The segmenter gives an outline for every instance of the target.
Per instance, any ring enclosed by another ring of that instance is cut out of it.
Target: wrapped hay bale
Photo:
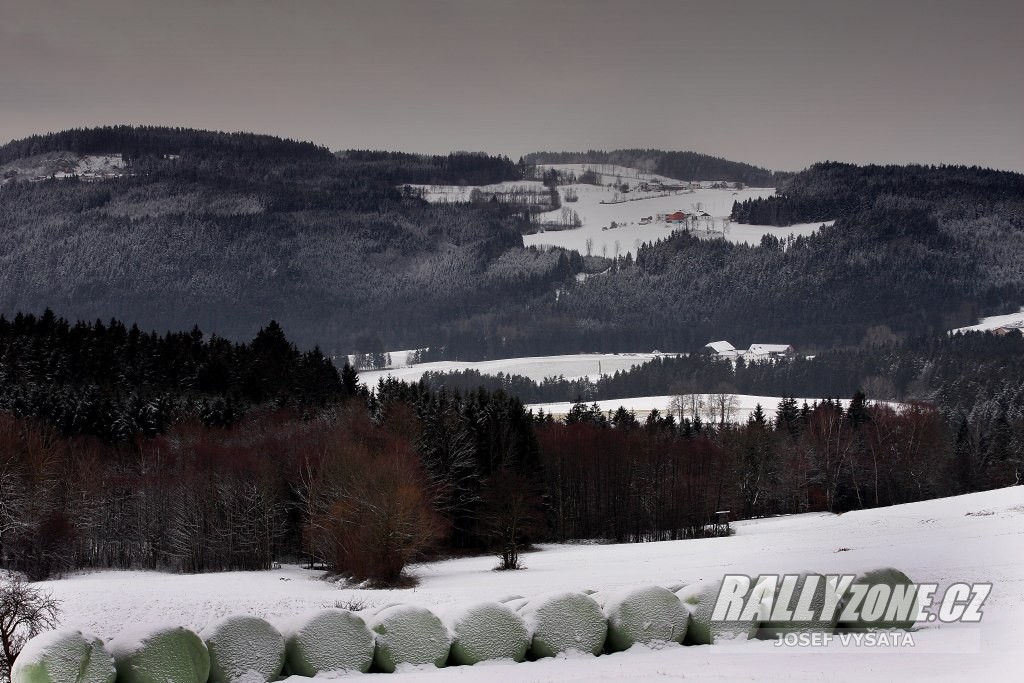
[[[114,657],[117,671],[117,680],[121,683],[206,683],[210,672],[210,659],[207,648],[200,637],[190,630],[177,626],[140,626],[123,631],[110,641],[110,650]]]
[[[114,683],[116,673],[113,657],[99,638],[75,629],[61,629],[41,634],[31,639],[24,647],[11,668],[11,683]]]
[[[760,620],[756,618],[740,621],[714,621],[713,614],[723,582],[699,582],[682,588],[675,593],[683,605],[689,611],[689,616],[684,644],[695,645],[711,644],[731,640],[747,640],[755,637],[760,625]]]
[[[608,594],[603,601],[603,611],[608,620],[606,647],[611,652],[624,651],[636,644],[681,643],[687,631],[688,613],[674,593],[659,586],[643,586],[630,588]]]
[[[325,674],[339,674],[356,671],[366,673],[371,666],[374,652],[374,637],[364,621],[359,615],[345,609],[325,609],[292,621],[283,630],[285,644],[287,669],[290,674],[312,677]]]
[[[853,585],[867,586],[868,590],[858,609],[856,619],[837,622],[837,628],[849,631],[865,631],[877,629],[895,629],[910,630],[914,627],[919,605],[913,581],[903,572],[890,566],[860,572],[853,581]],[[876,598],[872,591],[873,586],[886,586],[877,591],[879,608],[882,612],[881,618],[873,620],[865,619],[869,614],[870,606],[876,603]],[[905,601],[910,606],[903,616],[889,611],[893,605]],[[839,608],[840,615],[852,598],[852,594],[848,591],[843,597],[843,605]]]
[[[550,657],[573,651],[596,655],[602,653],[608,629],[607,620],[599,605],[587,594],[569,592],[554,592],[535,597],[520,608],[520,612],[531,635],[530,653],[534,658]]]
[[[453,637],[450,655],[450,662],[460,665],[470,665],[489,660],[511,660],[519,663],[524,660],[530,641],[523,618],[506,605],[496,602],[483,602],[450,611],[444,620]]]
[[[444,668],[449,655],[451,638],[447,628],[437,616],[423,607],[407,605],[398,605],[382,610],[370,618],[369,626],[376,634],[376,644],[373,662],[378,670],[388,673],[394,672],[399,665],[432,665]]]
[[[281,675],[285,659],[285,644],[282,634],[265,620],[250,615],[228,615],[208,625],[199,634],[208,647],[210,659],[210,682],[215,683],[255,683],[274,680]]]
[[[785,583],[782,576],[774,588],[774,599],[771,600],[772,614],[762,614],[762,622],[757,633],[758,639],[774,639],[781,635],[803,632],[832,633],[835,629],[838,620],[840,609],[839,603],[840,597],[836,591],[836,585],[824,575],[812,572],[800,573],[788,600],[785,599],[788,588],[784,591]],[[812,618],[802,620],[794,618],[773,621],[772,618],[784,610],[795,613],[806,585],[809,592],[813,583],[813,594],[808,603],[808,611],[812,614]],[[755,585],[754,592],[762,590],[769,585],[762,580]],[[771,590],[766,592],[771,599]]]

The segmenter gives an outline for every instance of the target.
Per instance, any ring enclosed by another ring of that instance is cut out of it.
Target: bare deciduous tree
[[[0,661],[0,680],[10,680],[11,668],[28,640],[42,632],[53,629],[57,626],[60,609],[59,602],[47,592],[30,584],[19,574],[12,572],[7,572],[0,581],[0,645],[3,649],[3,657]]]

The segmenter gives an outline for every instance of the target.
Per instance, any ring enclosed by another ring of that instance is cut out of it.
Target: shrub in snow
[[[900,570],[890,567],[884,567],[863,572],[857,575],[853,583],[868,586],[884,585],[890,588],[880,595],[884,600],[886,612],[891,600],[895,603],[898,595],[909,595],[915,590],[912,580]],[[915,597],[912,608],[908,612],[908,619],[896,620],[894,615],[886,621],[884,613],[882,619],[871,621],[863,619],[867,609],[874,601],[870,587],[865,599],[861,603],[858,613],[859,619],[838,622],[837,627],[844,630],[863,631],[874,629],[898,629],[909,630],[915,625],[915,617],[919,604]],[[844,602],[840,610],[844,609],[851,596],[849,590],[844,597]]]
[[[623,651],[637,644],[650,644],[671,642],[681,643],[686,634],[688,613],[676,595],[661,586],[642,586],[609,593],[603,601],[603,609],[608,621],[606,649],[613,652]]]
[[[382,610],[370,618],[369,626],[376,634],[376,645],[373,662],[376,668],[387,673],[394,672],[399,664],[445,666],[450,650],[451,639],[447,628],[437,616],[421,606],[399,605]]]
[[[344,609],[326,609],[291,622],[284,630],[287,669],[290,674],[312,677],[321,674],[345,673],[355,671],[366,673],[371,666],[374,652],[374,636],[360,616]]]
[[[206,683],[210,672],[210,657],[206,646],[198,635],[190,630],[177,626],[139,626],[122,631],[109,643],[110,650],[115,659],[118,683]]]
[[[808,610],[814,617],[808,620],[787,619],[772,621],[767,614],[763,615],[762,622],[758,630],[757,637],[761,639],[774,639],[787,633],[802,632],[810,632],[833,633],[839,617],[838,596],[833,582],[827,580],[825,575],[810,572],[800,574],[787,604],[782,593],[784,583],[781,576],[775,587],[772,603],[772,616],[776,616],[782,608],[791,612],[796,611],[805,585],[815,576],[813,596],[809,603]],[[833,608],[831,615],[823,615],[822,610],[827,601]],[[764,584],[760,582],[753,588],[755,592],[763,588]]]
[[[114,683],[116,672],[113,658],[100,639],[75,629],[61,629],[41,634],[31,639],[24,647],[14,663],[11,672],[11,683]]]
[[[210,663],[210,682],[215,683],[259,683],[276,679],[281,674],[285,660],[285,644],[282,634],[265,620],[250,615],[229,615],[211,623],[199,633],[209,649]]]
[[[716,621],[712,619],[722,582],[699,582],[679,589],[675,594],[689,613],[687,628],[684,643],[690,645],[704,645],[730,640],[747,640],[756,636],[760,623],[758,618],[741,621]]]
[[[453,637],[450,655],[450,662],[461,665],[472,665],[482,661],[504,659],[520,662],[524,660],[530,639],[523,618],[506,605],[496,602],[485,602],[454,610],[446,614],[445,621]]]
[[[535,597],[521,607],[520,612],[532,637],[530,647],[531,656],[538,658],[555,656],[561,653],[574,651],[596,655],[602,652],[608,629],[607,621],[598,603],[587,594],[568,592],[554,592]]]

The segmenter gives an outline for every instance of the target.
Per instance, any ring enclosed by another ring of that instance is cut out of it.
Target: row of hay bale
[[[594,655],[623,651],[638,644],[653,646],[667,643],[710,644],[726,640],[773,636],[781,629],[833,631],[837,626],[861,628],[863,624],[838,624],[838,612],[827,622],[773,624],[757,620],[714,622],[712,615],[721,581],[684,586],[674,591],[658,586],[643,586],[599,593],[555,591],[528,599],[517,596],[450,610],[441,617],[421,606],[391,605],[365,615],[341,609],[326,609],[295,620],[279,630],[262,618],[235,614],[218,620],[197,633],[178,626],[130,627],[108,642],[71,628],[39,635],[27,644],[12,671],[12,683],[157,683],[260,683],[278,680],[282,675],[325,676],[349,672],[392,672],[402,666],[470,665],[489,660],[525,661],[574,652]],[[905,574],[891,568],[861,574],[857,581],[872,583],[911,583]],[[827,586],[821,582],[816,604],[822,601]],[[909,628],[912,624],[882,624],[887,627]]]

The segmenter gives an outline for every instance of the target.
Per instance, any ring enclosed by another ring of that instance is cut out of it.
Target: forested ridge
[[[491,180],[509,176],[509,160],[469,154],[435,157],[354,151],[338,156],[312,145],[259,136],[176,129],[115,127],[41,136],[0,147],[7,179],[0,187],[0,313],[52,308],[61,315],[87,319],[120,317],[150,328],[202,328],[234,340],[249,339],[266,320],[277,319],[305,346],[320,344],[328,354],[385,350],[384,343],[428,342],[436,330],[505,302],[532,301],[583,268],[579,254],[522,248],[523,217],[513,208],[490,202],[463,206],[437,206],[401,192],[397,186],[405,182]],[[16,172],[20,159],[68,149],[83,153],[121,153],[127,166],[125,175],[93,183],[76,178],[24,182]]]
[[[51,308],[67,318],[133,320],[145,328],[200,328],[235,341],[251,338],[267,320],[278,320],[303,347],[321,346],[327,356],[429,347],[429,358],[478,359],[593,351],[696,350],[709,340],[726,338],[741,346],[754,342],[789,342],[808,352],[860,344],[883,325],[894,337],[933,336],[986,315],[1017,309],[1024,297],[1024,182],[1021,175],[966,167],[859,167],[828,162],[777,180],[784,194],[736,211],[776,211],[794,200],[812,206],[799,220],[836,220],[813,236],[783,241],[769,237],[751,246],[678,234],[613,261],[608,272],[577,282],[585,261],[575,251],[523,249],[521,234],[532,229],[521,208],[495,200],[433,205],[402,189],[407,183],[490,183],[523,173],[507,158],[464,153],[433,156],[358,150],[333,154],[313,144],[252,135],[171,129],[115,127],[33,137],[0,148],[6,177],[21,163],[60,150],[123,155],[128,174],[94,183],[72,178],[23,183],[16,174],[0,186],[0,313]],[[651,164],[650,150],[626,150],[632,155],[611,161]]]
[[[70,323],[47,310],[40,316],[19,313],[10,321],[0,315],[0,408],[17,417],[31,417],[49,422],[65,437],[92,435],[107,443],[124,443],[139,435],[153,437],[183,419],[195,419],[205,425],[231,426],[252,408],[268,404],[303,414],[357,394],[355,372],[347,365],[340,370],[316,348],[301,353],[273,320],[247,344],[205,335],[197,326],[188,332],[144,332],[136,325],[127,326],[118,320]]]
[[[952,328],[973,324],[980,316],[1019,310],[1024,294],[1024,175],[963,167],[857,167],[825,163],[797,176],[784,187],[815,187],[821,211],[799,220],[835,220],[812,235],[783,240],[767,235],[755,246],[677,233],[656,243],[641,245],[636,255],[617,259],[608,273],[571,287],[541,311],[510,306],[501,317],[484,318],[472,329],[461,329],[439,341],[450,357],[467,358],[525,356],[584,351],[696,350],[712,339],[727,339],[742,347],[754,342],[787,343],[809,352],[862,344],[881,331],[898,339],[938,335]],[[787,202],[786,195],[755,205],[769,207]]]
[[[529,164],[608,164],[628,167],[684,181],[720,181],[737,182],[756,187],[773,187],[790,174],[773,172],[766,169],[709,155],[686,151],[667,151],[651,149],[623,149],[611,151],[590,150],[586,152],[536,152],[525,155],[522,159]]]
[[[1017,173],[968,166],[878,165],[861,166],[837,162],[821,162],[801,172],[781,177],[774,196],[734,203],[733,219],[743,223],[783,226],[799,223],[826,221],[859,212],[871,207],[880,196],[899,196],[938,208],[937,217],[944,219],[968,219],[1009,210],[1009,216],[1021,217],[1019,204],[1024,193],[1024,177]],[[1006,202],[1017,206],[1005,206]]]

